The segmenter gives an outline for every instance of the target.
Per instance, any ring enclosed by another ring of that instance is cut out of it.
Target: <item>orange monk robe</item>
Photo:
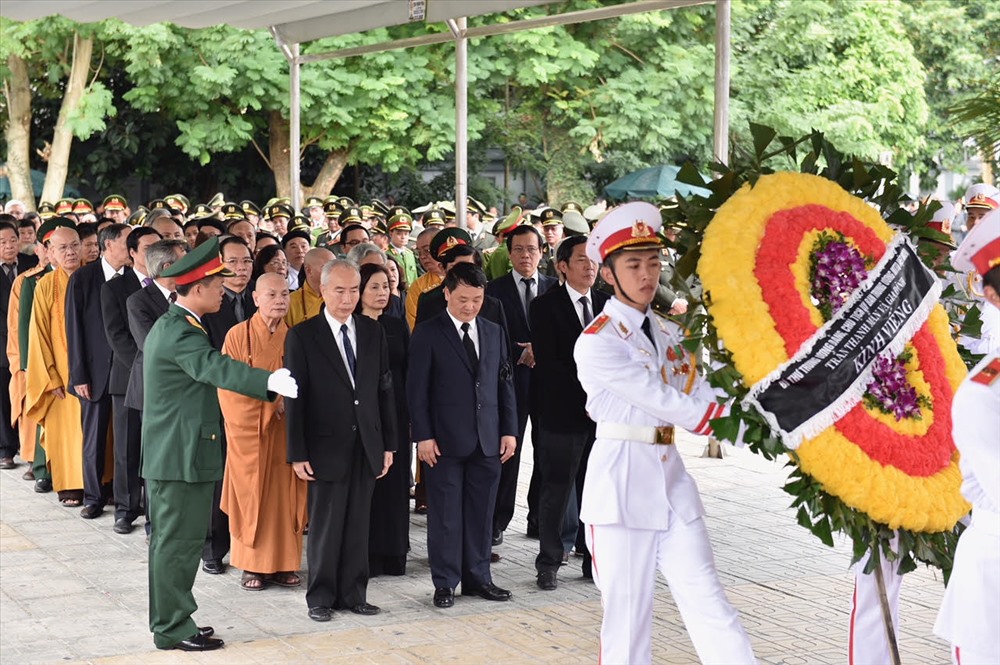
[[[443,278],[432,272],[427,272],[416,280],[408,289],[405,304],[406,317],[410,330],[413,330],[416,321],[419,296],[424,293],[433,289],[443,282]]]
[[[79,399],[68,392],[69,367],[65,317],[65,298],[69,277],[60,267],[40,278],[36,288],[29,329],[29,343],[26,376],[26,391],[25,414],[39,423],[43,431],[42,442],[52,475],[53,488],[58,491],[83,489],[82,456],[82,432],[81,409]],[[60,387],[64,392],[64,398],[56,397],[51,391]]]
[[[280,397],[274,402],[265,402],[225,390],[219,390],[219,400],[224,419],[227,442],[227,453],[220,508],[229,516],[232,565],[243,570],[264,574],[299,570],[301,566],[304,528],[307,522],[307,483],[297,477],[287,459],[285,424],[278,411],[284,406]],[[223,346],[222,353],[258,368],[273,371],[282,367],[285,337],[289,328],[281,321],[272,334],[259,313],[230,329]]]
[[[320,313],[324,303],[321,295],[315,292],[307,282],[303,286],[303,287],[292,292],[290,296],[289,308],[284,320],[289,328],[294,326]]]
[[[11,289],[9,300],[7,318],[8,337],[5,351],[8,359],[11,372],[11,380],[9,386],[11,402],[11,426],[17,425],[20,443],[20,456],[26,463],[34,462],[37,422],[24,416],[24,408],[26,385],[26,373],[21,368],[21,351],[19,347],[19,330],[18,319],[20,310],[21,286],[26,279],[44,270],[46,266],[37,266],[16,276]]]

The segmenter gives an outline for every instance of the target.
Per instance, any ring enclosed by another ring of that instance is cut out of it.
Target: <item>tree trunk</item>
[[[269,157],[276,188],[276,197],[281,198],[291,198],[290,175],[290,168],[289,121],[282,116],[279,111],[271,111],[269,121]]]
[[[550,127],[546,147],[547,172],[546,176],[547,196],[546,200],[548,205],[557,208],[567,201],[590,201],[593,197],[593,188],[586,180],[582,171],[580,149],[566,131],[560,128]]]
[[[45,183],[41,199],[53,203],[62,197],[66,181],[71,150],[74,136],[68,124],[69,117],[77,108],[85,93],[90,69],[93,47],[93,39],[82,37],[74,31],[71,68],[55,128],[49,156]]]
[[[312,186],[304,189],[303,200],[309,196],[327,197],[332,192],[349,160],[351,150],[341,149],[329,152],[320,171],[314,181]]]
[[[31,103],[31,92],[26,62],[12,53],[8,58],[8,67],[11,73],[9,80],[4,83],[4,91],[8,112],[8,123],[6,128],[7,158],[6,168],[12,194],[11,198],[23,201],[28,210],[35,210],[35,200],[30,169],[30,128],[32,116]]]

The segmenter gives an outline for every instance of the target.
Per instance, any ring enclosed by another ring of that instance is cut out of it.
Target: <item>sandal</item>
[[[301,577],[294,572],[289,571],[276,573],[270,576],[270,581],[279,586],[292,588],[291,587],[299,587],[301,583]]]
[[[60,502],[63,507],[71,508],[76,507],[80,507],[83,503],[81,499],[73,498],[65,498],[60,500]]]
[[[267,581],[263,575],[247,571],[244,571],[241,578],[240,585],[242,589],[249,591],[259,591],[264,589]]]

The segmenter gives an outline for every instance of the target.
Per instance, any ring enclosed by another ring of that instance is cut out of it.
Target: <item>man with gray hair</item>
[[[11,199],[4,205],[3,212],[6,214],[12,215],[15,219],[20,220],[23,218],[26,212],[26,206],[23,201],[15,199]]]
[[[285,342],[285,365],[296,378],[300,391],[295,399],[286,399],[288,461],[299,478],[310,483],[308,506],[310,533],[307,543],[308,581],[306,596],[309,617],[316,621],[330,621],[334,609],[347,609],[358,615],[375,615],[381,610],[366,601],[368,574],[368,539],[371,502],[376,480],[388,472],[397,444],[394,393],[385,334],[378,321],[354,313],[359,299],[360,275],[356,265],[343,259],[327,263],[321,273],[321,293],[324,303],[323,312],[290,329]]]
[[[373,263],[384,266],[387,260],[385,251],[373,243],[364,242],[353,247],[348,253],[345,258],[359,267],[369,263]]]

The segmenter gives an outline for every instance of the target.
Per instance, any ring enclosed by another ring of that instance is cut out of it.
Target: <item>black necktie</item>
[[[234,305],[234,309],[236,318],[238,322],[242,322],[246,320],[244,305],[242,295],[241,293],[233,295]]]
[[[641,327],[643,332],[652,344],[655,350],[657,348],[656,343],[652,334],[651,330],[650,321],[648,317],[644,319]]]
[[[356,375],[356,357],[349,337],[347,324],[342,324],[341,329],[344,348],[352,378]]]
[[[524,286],[524,306],[526,318],[529,318],[529,309],[531,302],[534,298],[534,287],[535,278],[522,278],[522,282]]]
[[[466,351],[470,364],[474,370],[476,369],[478,364],[478,357],[474,343],[469,333],[470,323],[464,322],[461,326],[463,333],[463,337],[462,341]]]
[[[177,295],[176,292],[171,292],[168,299],[170,303],[175,303],[177,299]]]
[[[589,299],[585,296],[579,297],[579,302],[582,306],[583,318],[583,325],[585,328],[592,322],[593,318],[590,308],[589,303]]]
[[[13,281],[16,276],[17,263],[4,263],[3,266],[9,280]]]

